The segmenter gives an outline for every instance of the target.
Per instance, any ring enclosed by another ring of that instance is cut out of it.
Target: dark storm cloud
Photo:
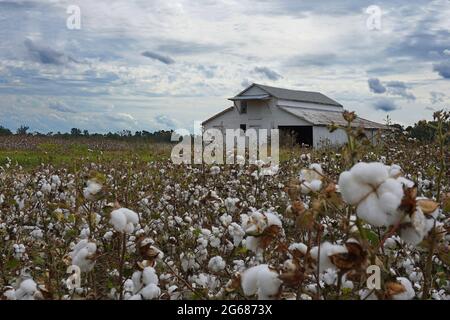
[[[255,67],[254,70],[254,72],[264,76],[270,80],[274,80],[274,81],[278,80],[283,77],[282,76],[276,72],[266,67]]]
[[[443,62],[437,63],[433,65],[433,70],[439,74],[442,78],[446,79],[450,79],[450,61],[445,61]]]
[[[34,60],[43,64],[63,65],[69,62],[73,62],[78,63],[75,59],[61,52],[46,46],[41,45],[36,43],[30,39],[25,39],[24,44],[30,54]]]
[[[399,81],[390,81],[383,83],[377,78],[371,78],[367,81],[371,92],[378,94],[386,93],[390,95],[400,96],[408,100],[414,100],[417,98],[413,94],[407,91],[409,89],[406,83]]]
[[[371,92],[379,94],[384,93],[386,92],[386,88],[384,87],[379,79],[376,78],[372,78],[368,80],[368,84]]]
[[[167,65],[175,63],[175,60],[168,56],[165,56],[155,52],[150,51],[146,51],[142,53],[142,56],[144,56],[154,60],[156,60],[162,63]]]
[[[376,101],[373,106],[375,110],[380,110],[386,112],[393,111],[399,109],[399,108],[393,101],[385,99],[381,99],[381,100]]]

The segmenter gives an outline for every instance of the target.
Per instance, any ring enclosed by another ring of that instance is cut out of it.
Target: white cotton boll
[[[397,281],[399,281],[402,285],[404,288],[406,290],[398,294],[393,295],[392,298],[395,300],[410,300],[414,298],[415,296],[415,292],[410,281],[407,278],[403,277],[397,277]]]
[[[400,183],[407,188],[411,188],[414,187],[415,183],[412,181],[403,177],[398,177],[396,180]]]
[[[358,217],[362,219],[375,226],[383,226],[387,224],[387,219],[386,215],[384,211],[380,206],[378,198],[375,193],[371,193],[365,200],[358,205],[357,209],[357,213]]]
[[[281,227],[282,225],[281,221],[278,215],[270,211],[263,214],[266,216],[267,220],[268,227],[269,226],[275,225]]]
[[[366,163],[362,162],[353,166],[350,171],[356,181],[374,186],[376,186],[380,184],[388,178],[389,176],[387,168],[384,164],[376,162]]]
[[[377,190],[377,194],[379,195],[381,206],[386,212],[392,213],[396,211],[400,204],[404,194],[402,184],[396,180],[390,178],[381,184]]]
[[[232,216],[227,214],[223,214],[219,219],[223,226],[227,227],[228,226],[232,223]]]
[[[142,282],[146,285],[153,284],[158,285],[159,281],[158,277],[154,268],[150,267],[145,267],[142,273]]]
[[[117,210],[120,210],[126,216],[127,220],[128,223],[137,224],[138,224],[139,220],[139,217],[137,213],[129,209],[125,208],[121,208]]]
[[[111,223],[116,231],[123,232],[125,229],[127,224],[127,220],[126,216],[119,211],[115,210],[111,212],[110,224]]]
[[[160,288],[155,284],[151,283],[150,284],[144,287],[140,292],[141,296],[146,300],[156,299],[160,297],[161,292]]]
[[[388,167],[389,177],[393,178],[397,178],[397,177],[401,176],[402,172],[401,166],[394,164]]]
[[[243,239],[245,235],[245,231],[243,230],[241,226],[234,222],[228,226],[228,230],[229,234],[233,237],[233,245],[236,247],[240,244]]]
[[[143,287],[142,278],[142,272],[140,271],[135,271],[132,275],[131,279],[134,285],[134,289],[136,293],[137,292]]]
[[[409,224],[405,227],[400,230],[400,236],[402,240],[410,244],[415,245],[419,244],[428,233],[431,229],[434,224],[432,219],[427,219],[420,208],[417,208],[415,212],[410,216],[405,217],[404,222]],[[431,228],[429,227],[431,222]]]
[[[93,257],[95,255],[97,248],[96,244],[85,239],[83,239],[77,244],[69,254],[72,259],[72,264],[78,266],[82,272],[88,272],[92,270],[95,264]]]
[[[127,292],[136,292],[133,290],[135,290],[133,281],[131,279],[127,279],[124,283],[124,291]]]
[[[348,253],[347,247],[339,245],[334,245],[329,242],[323,242],[320,247],[320,251],[319,272],[321,273],[328,269],[336,269],[336,266],[334,265],[329,257],[336,254],[344,253]],[[319,253],[319,248],[315,245],[310,251],[311,258],[317,262]]]
[[[210,169],[210,173],[211,175],[215,175],[219,174],[221,170],[220,167],[216,166],[212,166]]]
[[[320,190],[322,186],[322,181],[320,180],[314,180],[310,182],[309,188],[314,192],[316,192]]]
[[[293,251],[297,250],[303,254],[306,254],[307,250],[307,246],[305,244],[301,243],[292,243],[288,248],[289,251]]]
[[[247,249],[256,253],[260,251],[261,250],[259,247],[259,240],[257,237],[249,236],[245,238],[245,246]]]
[[[346,172],[341,173],[339,177],[338,186],[339,184],[339,189],[344,200],[345,201],[350,204],[356,204],[364,197],[368,194],[374,190],[368,185],[360,183],[355,180],[352,175],[349,171],[344,171]]]
[[[335,284],[337,280],[338,274],[337,276],[337,271],[334,269],[326,269],[323,275],[323,280],[326,284],[330,286]]]
[[[44,183],[41,188],[41,190],[44,194],[48,194],[51,192],[51,188],[52,189],[50,184],[46,183]]]
[[[12,287],[11,289],[7,289],[3,294],[3,295],[6,299],[7,300],[17,300],[16,296],[16,292]]]
[[[87,182],[87,186],[88,187],[84,188],[83,193],[84,197],[89,200],[93,200],[96,194],[97,194],[101,191],[102,187],[103,186],[94,180],[88,180]]]
[[[132,233],[139,221],[139,217],[137,213],[129,209],[125,208],[120,208],[111,212],[110,222],[113,226],[115,230],[119,232]]]
[[[133,223],[127,223],[124,230],[122,231],[128,234],[132,233],[134,231],[134,227]]]
[[[142,298],[141,294],[136,294],[132,296],[127,300],[142,300]]]
[[[248,269],[241,274],[241,286],[245,296],[252,296],[258,293],[258,299],[262,300],[265,299],[272,299],[278,292],[281,285],[281,281],[278,277],[278,273],[270,269],[267,264],[263,264]]]
[[[215,256],[210,259],[208,265],[208,269],[213,272],[219,272],[225,269],[226,265],[226,263],[222,257],[220,256]]]
[[[18,289],[15,291],[15,295],[17,300],[34,300],[34,295],[37,291],[37,285],[33,279],[26,279],[21,282]]]
[[[317,163],[312,163],[311,165],[310,163],[309,169],[313,170],[321,174],[323,174],[323,171],[321,165]]]

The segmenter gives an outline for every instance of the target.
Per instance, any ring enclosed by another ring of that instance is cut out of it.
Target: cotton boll
[[[84,197],[89,200],[93,200],[94,199],[96,194],[97,194],[101,191],[102,187],[103,186],[96,181],[94,180],[88,180],[87,182],[87,186],[88,187],[84,188],[83,193]]]
[[[208,269],[213,272],[219,272],[225,269],[226,264],[222,257],[220,256],[215,256],[210,259],[208,265]]]
[[[113,226],[116,231],[121,232],[128,233],[132,233],[139,221],[139,217],[137,213],[129,209],[125,208],[120,208],[111,212],[110,222]]]
[[[378,197],[375,193],[371,193],[365,200],[358,205],[357,209],[357,213],[358,217],[362,219],[375,226],[382,226],[386,225],[387,221],[385,212],[383,210],[380,206]]]
[[[3,292],[3,296],[7,299],[5,300],[17,300],[16,295],[16,291],[12,288],[11,288],[7,289],[7,290]]]
[[[266,216],[267,220],[268,227],[269,226],[275,225],[281,227],[282,225],[281,221],[277,214],[274,213],[270,211],[269,211],[264,214]]]
[[[396,294],[392,296],[392,299],[397,300],[410,300],[414,298],[415,296],[415,292],[410,281],[407,278],[403,277],[397,277],[397,281],[400,282],[404,289],[404,291],[400,293]]]
[[[129,209],[125,208],[120,208],[122,209],[117,209],[119,210],[125,215],[128,223],[137,224],[138,224],[139,220],[138,214],[135,212]]]
[[[330,286],[335,284],[337,280],[338,274],[337,276],[337,271],[334,269],[326,269],[323,275],[323,280],[326,284]]]
[[[96,252],[97,248],[96,244],[85,239],[83,239],[77,244],[69,254],[72,259],[72,264],[78,266],[82,272],[88,272],[92,270],[95,264],[95,260],[93,258]]]
[[[377,194],[379,195],[381,206],[385,211],[391,213],[396,211],[400,204],[404,194],[402,184],[396,180],[390,178],[381,184],[377,190]]]
[[[127,224],[127,220],[126,216],[119,211],[117,210],[115,210],[111,212],[110,224],[111,223],[116,231],[121,231],[125,230]]]
[[[339,189],[343,198],[347,203],[352,204],[356,204],[364,197],[373,191],[373,188],[366,184],[361,183],[356,181],[353,176],[349,171],[344,171],[346,172],[341,173],[339,177],[338,186],[339,184]]]
[[[321,273],[328,269],[336,269],[336,266],[334,265],[329,257],[336,254],[344,253],[348,253],[347,247],[339,245],[334,245],[329,242],[323,242],[320,247],[320,251],[319,272]],[[310,252],[311,258],[317,262],[319,253],[319,248],[316,246],[311,249]]]
[[[267,299],[271,299],[275,297],[278,293],[281,285],[281,281],[278,277],[278,273],[270,269],[267,264],[263,264],[248,269],[241,274],[241,284],[243,292],[247,296],[252,296],[258,293],[258,297],[260,300]]]
[[[144,287],[140,292],[141,296],[146,300],[156,299],[160,297],[161,292],[160,288],[155,284],[151,283],[150,284]]]
[[[259,244],[259,240],[257,237],[249,236],[245,238],[245,246],[247,249],[256,253],[260,251]]]
[[[387,168],[384,164],[375,162],[367,163],[361,162],[352,167],[350,171],[356,181],[374,186],[376,186],[380,184],[388,178],[389,176]]]
[[[142,282],[146,285],[153,284],[158,285],[159,281],[154,268],[150,267],[145,267],[142,273]]]
[[[33,279],[26,279],[21,282],[18,289],[15,292],[15,296],[17,300],[34,300],[34,296],[38,290],[37,289],[37,285]]]

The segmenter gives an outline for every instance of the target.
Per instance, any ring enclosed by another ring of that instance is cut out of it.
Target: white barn
[[[234,101],[232,106],[206,120],[202,124],[204,129],[214,128],[222,130],[229,129],[240,129],[246,130],[250,128],[261,129],[278,129],[296,133],[297,142],[316,147],[324,143],[328,143],[338,145],[346,142],[347,138],[344,129],[338,129],[333,132],[329,132],[327,125],[334,123],[338,125],[346,126],[347,122],[342,118],[343,105],[320,93],[279,88],[254,83],[229,100]],[[352,124],[356,127],[363,127],[368,137],[372,140],[379,129],[387,129],[384,125],[358,117]]]

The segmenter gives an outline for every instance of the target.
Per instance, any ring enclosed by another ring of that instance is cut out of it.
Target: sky
[[[114,0],[46,0],[0,0],[0,124],[13,130],[22,125],[28,125],[31,131],[50,132],[66,132],[75,127],[93,132],[104,132],[192,128],[194,121],[202,121],[231,105],[229,99],[253,82],[286,88],[320,92],[339,102],[362,117],[382,123],[388,114],[392,121],[408,126],[422,119],[432,119],[433,110],[449,108],[450,88],[450,0],[381,0],[377,1],[321,0],[310,1],[292,0]],[[78,7],[80,26],[73,28]]]

